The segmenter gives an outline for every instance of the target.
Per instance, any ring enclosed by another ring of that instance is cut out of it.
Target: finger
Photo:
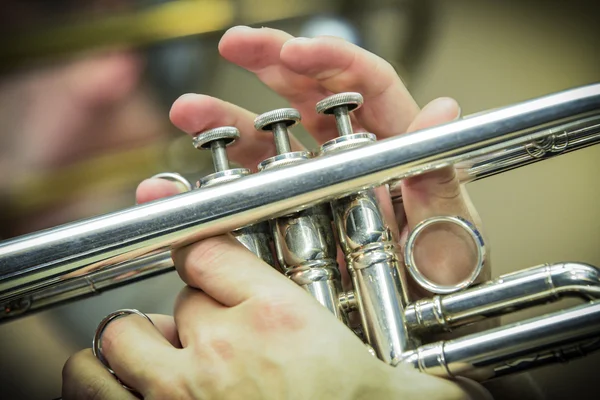
[[[148,314],[148,316],[152,321],[156,328],[162,335],[173,347],[178,348],[182,347],[180,340],[176,323],[174,317],[170,316],[155,314]]]
[[[239,26],[230,29],[224,34],[219,43],[220,54],[227,60],[253,73],[265,84],[281,96],[287,99],[294,108],[298,109],[303,117],[303,124],[318,141],[324,141],[328,138],[337,136],[334,122],[330,119],[316,115],[315,110],[316,103],[331,94],[314,79],[292,71],[282,64],[280,54],[285,43],[295,38],[282,30],[266,28],[255,29],[244,26]]]
[[[330,94],[344,91],[359,91],[365,97],[365,105],[355,113],[359,122],[355,129],[361,130],[365,129],[382,137],[386,137],[404,132],[418,111],[418,107],[406,89],[391,65],[384,60],[361,48],[339,39],[328,37],[321,37],[310,39],[296,39],[284,32],[268,28],[254,29],[243,27],[235,27],[226,32],[219,45],[220,54],[228,60],[254,73],[268,86],[286,99],[303,114],[303,126],[321,143],[338,135],[333,118],[315,114],[315,104]]]
[[[162,198],[176,195],[186,191],[187,189],[181,184],[161,178],[151,178],[143,181],[138,185],[136,192],[136,203],[141,204]]]
[[[68,359],[62,371],[62,400],[133,400],[137,398],[134,395],[123,387],[93,355],[91,349],[86,349],[75,354]]]
[[[206,339],[201,335],[209,330],[217,328],[219,317],[228,308],[201,291],[188,286],[183,289],[179,295],[176,302],[174,314],[175,321],[178,329],[181,342],[184,348],[198,342]]]
[[[299,292],[306,293],[298,286],[258,258],[232,237],[228,234],[207,239],[173,251],[173,257],[178,272],[183,281],[190,286],[201,290],[214,299],[224,305],[232,307],[255,296],[285,293],[292,295]]]
[[[314,79],[328,91],[335,93],[352,91],[361,93],[365,101],[364,105],[354,113],[361,126],[368,131],[377,134],[381,139],[403,133],[420,110],[391,64],[378,56],[342,39],[333,37],[318,37],[311,39],[294,39],[285,43],[281,51],[281,60],[283,65],[292,71]]]
[[[234,143],[227,147],[228,156],[233,161],[253,171],[257,170],[257,165],[265,159],[276,154],[273,136],[270,132],[258,131],[254,129],[255,114],[245,109],[224,101],[208,96],[196,94],[186,94],[177,99],[171,108],[170,117],[173,124],[183,131],[193,136],[203,131],[222,126],[235,126],[240,132],[240,138]],[[303,149],[302,145],[290,134],[291,147],[293,151],[298,151]]]
[[[403,201],[407,224],[402,236],[404,241],[408,230],[414,229],[415,225],[428,218],[436,216],[459,216],[472,222],[468,197],[462,189],[454,168],[448,167],[429,173],[406,179],[401,183]],[[439,224],[425,230],[417,241],[414,251],[415,257],[420,270],[425,276],[439,284],[450,284],[459,282],[468,277],[472,271],[476,261],[476,247],[469,235],[463,229],[447,224]],[[417,116],[408,130],[414,131],[446,123],[459,118],[460,108],[455,100],[448,98],[440,98],[429,103]]]
[[[157,328],[144,318],[136,315],[130,315],[111,321],[106,327],[100,339],[101,352],[111,368],[122,382],[143,394],[146,389],[159,380],[175,367],[172,363],[178,356],[177,350],[163,335]],[[153,368],[148,368],[149,364]]]

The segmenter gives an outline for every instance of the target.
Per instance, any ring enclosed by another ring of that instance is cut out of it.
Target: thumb
[[[156,175],[141,182],[136,189],[136,204],[141,204],[162,198],[176,195],[193,189],[192,188],[191,184],[184,178],[177,174],[169,173],[165,173]]]

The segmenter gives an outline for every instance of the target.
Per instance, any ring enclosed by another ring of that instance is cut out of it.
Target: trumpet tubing
[[[484,380],[580,356],[600,347],[600,275],[596,267],[571,261],[529,268],[482,283],[474,283],[478,273],[451,287],[427,284],[410,255],[413,247],[407,246],[404,259],[400,257],[396,233],[383,212],[392,202],[401,203],[400,180],[448,166],[454,167],[463,184],[600,143],[600,83],[573,89],[478,114],[443,125],[382,140],[369,133],[354,133],[349,114],[362,105],[362,97],[354,92],[331,96],[316,104],[316,112],[334,117],[340,136],[324,144],[315,153],[291,151],[287,130],[301,121],[299,113],[292,109],[275,110],[257,117],[255,129],[273,132],[277,155],[261,162],[258,174],[229,166],[225,147],[240,136],[234,127],[217,128],[195,136],[194,146],[211,151],[216,172],[199,180],[198,187],[179,195],[16,238],[0,243],[0,302],[4,310],[0,322],[9,320],[64,302],[71,301],[173,270],[170,251],[198,240],[230,232],[240,243],[299,285],[363,339],[371,353],[389,365],[408,364],[424,372],[445,377],[463,376]],[[567,310],[441,342],[424,343],[428,334],[444,332],[568,296],[578,296],[585,304]],[[454,222],[472,234],[482,266],[485,252],[478,230],[468,222],[452,216],[439,216],[428,222]],[[353,284],[351,290],[343,290],[337,258],[338,245],[342,252]],[[430,299],[412,299],[408,293],[409,278],[434,293]],[[359,314],[360,325],[350,326],[352,311]],[[419,229],[415,229],[408,241],[413,244]]]

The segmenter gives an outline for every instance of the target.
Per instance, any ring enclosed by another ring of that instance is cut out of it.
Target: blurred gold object
[[[129,150],[104,154],[63,168],[59,170],[52,170],[47,173],[37,173],[33,175],[26,175],[14,181],[9,188],[6,198],[8,210],[13,217],[23,216],[65,201],[74,198],[79,194],[89,192],[100,187],[125,188],[129,187],[133,188],[143,180],[163,169],[176,169],[186,174],[199,175],[210,168],[210,158],[199,156],[194,149],[189,147],[189,138],[183,135],[174,139],[157,141],[141,147]]]
[[[47,173],[38,173],[34,175],[27,175],[13,183],[8,194],[8,205],[12,216],[25,215],[53,204],[59,204],[82,193],[90,191],[90,188],[104,186],[120,187],[126,185],[133,185],[148,177],[154,169],[160,166],[163,156],[165,143],[160,142],[137,149],[102,155],[83,162],[72,165],[59,170],[52,170]]]
[[[92,49],[131,47],[138,47],[159,41],[211,32],[223,28],[233,20],[234,13],[232,2],[227,0],[196,0],[194,1],[179,1],[146,8],[147,9],[89,19],[78,16],[78,20],[64,25],[48,27],[19,34],[14,39],[3,45],[0,51],[0,60],[5,63],[40,57],[45,57]]]
[[[122,48],[140,47],[168,40],[204,34],[226,29],[237,21],[244,24],[257,24],[304,16],[312,13],[328,11],[328,7],[314,0],[284,2],[271,0],[244,0],[240,1],[220,0],[181,0],[137,10],[97,17],[77,16],[77,20],[33,30],[29,26],[25,32],[15,32],[14,36],[0,45],[0,63],[7,67],[33,59],[54,57],[81,51]]]

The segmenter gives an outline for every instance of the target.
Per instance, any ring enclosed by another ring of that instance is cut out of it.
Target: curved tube
[[[493,280],[460,292],[442,297],[436,296],[431,299],[420,300],[408,306],[405,312],[408,329],[414,331],[449,331],[457,327],[520,310],[559,300],[566,297],[579,297],[586,301],[600,298],[600,270],[591,265],[579,263],[558,263],[533,267],[505,275]]]
[[[460,376],[482,381],[516,372],[520,372],[553,362],[561,361],[584,356],[589,352],[598,349],[597,339],[600,334],[600,302],[591,302],[566,311],[557,312],[481,333],[469,335],[455,340],[443,341],[425,345],[404,354],[401,362],[409,364],[425,373],[442,377],[453,377]]]

